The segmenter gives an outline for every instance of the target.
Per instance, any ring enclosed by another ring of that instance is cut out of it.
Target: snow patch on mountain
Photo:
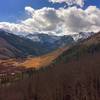
[[[82,40],[86,39],[95,34],[94,32],[80,32],[82,33],[72,35],[72,36],[74,40],[75,41]]]

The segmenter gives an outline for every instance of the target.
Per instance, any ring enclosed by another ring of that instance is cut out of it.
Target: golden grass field
[[[64,47],[66,48],[62,47],[64,48],[60,48],[48,54],[42,55],[44,56],[34,57],[30,57],[23,59],[14,59],[0,60],[0,65],[9,66],[13,65],[14,66],[18,67],[31,68],[38,68],[49,65],[50,63],[60,55],[62,55],[60,54],[69,48],[70,47]]]
[[[51,62],[52,64],[52,61],[58,57],[61,53],[67,49],[69,48],[68,47],[64,48],[60,48],[57,50],[53,52],[39,57],[29,58],[24,61],[25,62],[19,63],[19,66],[23,66],[27,68],[32,68],[30,67],[35,68],[37,68],[49,65]]]

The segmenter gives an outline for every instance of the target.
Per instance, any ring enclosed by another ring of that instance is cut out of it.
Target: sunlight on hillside
[[[0,60],[0,65],[7,66],[14,66],[18,67],[33,68],[37,68],[42,67],[48,65],[55,59],[64,51],[68,49],[70,47],[67,47],[63,48],[59,48],[59,49],[48,54],[42,56],[30,58],[32,57],[29,58],[21,59],[14,59]]]
[[[61,48],[51,53],[47,54],[43,56],[33,58],[29,58],[22,63],[18,64],[21,66],[25,66],[23,67],[30,68],[30,67],[34,68],[32,67],[36,68],[48,65],[49,64],[55,59],[64,51],[68,49],[68,47],[64,48]]]

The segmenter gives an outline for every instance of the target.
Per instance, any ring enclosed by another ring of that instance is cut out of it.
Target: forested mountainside
[[[21,76],[19,81],[14,81],[3,84],[0,88],[0,100],[100,100],[100,33],[98,33],[93,36],[73,46],[69,49],[67,50],[56,59],[47,67],[42,68],[38,70],[32,69],[31,69],[25,73]]]

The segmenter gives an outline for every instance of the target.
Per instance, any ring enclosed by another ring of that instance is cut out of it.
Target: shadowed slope
[[[53,35],[52,37],[48,35],[43,34],[45,35],[38,35],[38,37],[42,40],[40,41],[34,41],[25,37],[21,37],[10,33],[3,30],[0,30],[0,59],[15,58],[25,58],[29,56],[35,57],[43,55],[51,52],[55,50],[64,45],[68,45],[73,43],[74,41],[72,37],[70,36],[63,37],[59,38],[55,36],[55,39]],[[52,43],[50,39],[53,39],[51,40],[55,42]]]
[[[47,67],[46,68],[42,68],[39,70],[34,71],[31,76],[18,82],[13,83],[13,85],[9,86],[2,87],[0,90],[0,99],[3,100],[100,100],[100,44],[100,33],[96,34],[90,38],[81,42],[76,45],[75,45],[67,50],[62,54],[51,64]]]

